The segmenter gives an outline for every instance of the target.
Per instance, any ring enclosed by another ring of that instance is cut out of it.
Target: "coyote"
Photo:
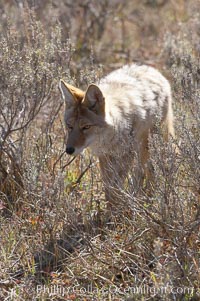
[[[65,121],[68,132],[66,150],[67,154],[75,156],[82,152],[87,147],[91,149],[92,153],[98,157],[103,181],[105,186],[105,196],[109,206],[116,206],[116,191],[119,185],[123,185],[124,180],[131,166],[132,160],[136,151],[141,164],[141,169],[147,177],[149,176],[148,163],[149,154],[148,147],[148,138],[150,133],[154,130],[156,125],[164,126],[165,140],[174,135],[173,116],[171,91],[169,83],[165,77],[157,70],[150,66],[133,64],[127,65],[111,73],[99,81],[98,85],[94,84],[89,85],[86,92],[68,84],[61,80],[59,86],[63,97],[65,101]]]

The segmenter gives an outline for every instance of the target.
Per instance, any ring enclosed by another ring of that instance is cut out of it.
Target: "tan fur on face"
[[[73,107],[66,109],[65,114],[65,121],[66,125],[70,125],[73,129],[68,131],[67,143],[67,147],[73,147],[76,149],[81,149],[87,147],[88,141],[87,139],[96,133],[97,128],[101,128],[105,126],[104,117],[98,114],[98,116],[94,111],[87,108],[83,102],[75,101]],[[90,128],[85,131],[83,130],[84,126],[90,126]]]

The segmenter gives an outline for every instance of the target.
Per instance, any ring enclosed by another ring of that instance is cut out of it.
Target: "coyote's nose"
[[[75,149],[74,147],[67,147],[66,149],[66,153],[70,155],[74,153]]]

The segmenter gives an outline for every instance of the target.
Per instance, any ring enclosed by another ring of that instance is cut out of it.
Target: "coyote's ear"
[[[94,84],[90,84],[86,92],[85,97],[82,103],[85,106],[90,110],[91,110],[97,114],[104,114],[105,112],[105,102],[104,97],[99,87]]]
[[[75,104],[76,100],[81,101],[84,97],[85,93],[81,90],[69,84],[67,84],[62,80],[60,80],[59,87],[62,94],[62,96],[65,101],[67,105],[67,106],[71,106]]]
[[[67,106],[68,107],[73,106],[75,103],[75,98],[71,91],[70,90],[67,86],[67,84],[62,80],[60,80],[59,85],[60,90],[62,94],[63,99],[64,99]]]

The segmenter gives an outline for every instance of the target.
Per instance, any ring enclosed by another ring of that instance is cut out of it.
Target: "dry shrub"
[[[1,78],[0,129],[1,137],[0,160],[0,172],[1,176],[0,183],[2,198],[6,198],[9,203],[13,204],[13,197],[16,203],[17,199],[24,188],[24,176],[27,171],[27,163],[29,150],[32,151],[37,139],[41,134],[48,136],[60,107],[59,101],[53,105],[52,100],[58,96],[58,92],[54,89],[60,75],[68,75],[67,71],[62,71],[62,66],[63,60],[70,61],[71,52],[69,43],[61,43],[61,32],[59,26],[52,28],[51,38],[47,37],[43,30],[42,25],[34,20],[34,14],[29,11],[30,17],[29,23],[24,28],[24,32],[13,31],[9,24],[6,33],[1,35],[1,54],[0,58],[1,70]],[[30,131],[33,125],[39,129],[34,131]],[[46,119],[46,123],[42,121]]]
[[[89,83],[98,79],[102,70],[96,64],[98,57],[101,63],[109,64],[108,45],[114,54],[110,63],[120,64],[124,61],[132,60],[135,54],[139,55],[140,46],[145,52],[145,56],[156,54],[155,60],[160,48],[152,43],[153,36],[160,40],[159,47],[163,42],[160,37],[164,30],[158,32],[154,25],[163,23],[155,12],[165,15],[164,9],[168,8],[168,13],[174,9],[168,1],[138,1],[136,6],[130,11],[131,1],[128,5],[117,3],[115,12],[114,2],[102,1],[103,5],[90,2],[71,1],[52,2],[62,24],[55,22],[51,5],[47,1],[17,1],[20,5],[16,7],[8,1],[5,6],[0,5],[3,18],[0,45],[1,86],[0,119],[0,210],[7,208],[12,215],[1,215],[0,278],[0,298],[19,300],[111,300],[194,300],[198,300],[199,276],[199,225],[200,221],[199,154],[199,67],[198,32],[199,24],[198,18],[189,19],[191,6],[187,4],[188,12],[180,12],[180,6],[176,11],[176,17],[179,21],[187,17],[189,21],[179,27],[172,24],[172,31],[180,30],[180,36],[169,35],[165,39],[165,57],[173,83],[177,139],[165,145],[158,133],[153,135],[150,142],[151,158],[155,178],[150,192],[140,185],[132,170],[126,183],[126,189],[121,189],[121,202],[117,216],[113,215],[110,220],[106,219],[105,203],[102,184],[99,175],[98,162],[86,153],[73,161],[64,154],[64,138],[65,132],[62,118],[63,110],[57,85],[60,78],[84,88]],[[132,23],[136,22],[139,29],[134,31],[134,37],[144,32],[146,37],[150,35],[146,42],[141,36],[142,43],[133,44],[129,32],[132,28]],[[74,37],[75,48],[67,38],[66,32],[72,27],[75,32],[82,32]],[[119,29],[125,30],[126,37],[120,41],[113,39],[113,31],[118,38]],[[114,15],[117,26],[116,32],[113,27],[110,36],[106,26],[111,24]],[[76,18],[79,8],[85,17],[83,26]],[[100,47],[90,52],[89,44],[92,39]],[[36,14],[28,9],[34,2],[36,6]],[[109,15],[103,16],[103,6],[108,7]],[[175,154],[173,144],[179,146],[179,155]],[[73,18],[65,18],[65,6],[68,6],[68,15]],[[37,20],[47,11],[42,24]],[[10,7],[10,21],[4,16]],[[57,292],[50,291],[52,285],[57,285]],[[141,12],[146,14],[142,23]],[[90,37],[86,34],[89,26]],[[149,11],[154,17],[149,19]],[[148,7],[147,13],[142,9]],[[74,28],[71,22],[77,23]],[[151,43],[152,49],[147,49]]]

